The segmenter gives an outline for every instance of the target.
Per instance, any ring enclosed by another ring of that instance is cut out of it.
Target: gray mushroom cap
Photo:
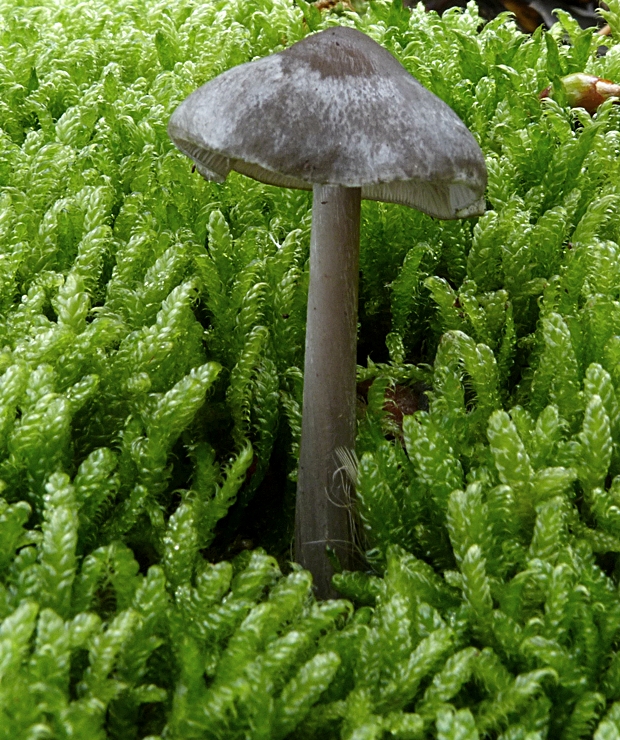
[[[196,90],[174,111],[167,129],[177,148],[193,159],[199,172],[208,180],[223,182],[231,169],[268,184],[310,190],[314,184],[362,187],[362,198],[403,204],[444,220],[483,213],[487,174],[482,152],[468,129],[450,107],[421,85],[389,52],[364,34],[347,27],[334,27],[303,39],[282,52],[228,70]]]

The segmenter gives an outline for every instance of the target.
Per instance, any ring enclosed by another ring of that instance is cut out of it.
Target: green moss
[[[474,5],[439,16],[382,0],[331,13],[289,0],[73,3],[0,1],[0,738],[321,738],[609,738],[620,735],[619,454],[620,313],[619,108],[606,102],[593,117],[537,94],[560,76],[583,71],[620,81],[618,2],[605,14],[613,30],[607,55],[597,56],[597,38],[563,14],[551,33],[521,34],[507,14],[483,26]],[[463,118],[485,151],[489,173],[486,216],[474,221],[443,223],[396,205],[364,203],[360,301],[360,380],[369,405],[359,422],[358,459],[347,463],[357,487],[358,546],[369,570],[336,578],[348,601],[314,602],[308,573],[286,565],[300,420],[310,204],[308,193],[275,189],[235,175],[222,185],[204,182],[166,137],[168,115],[189,92],[227,68],[288,46],[311,31],[336,23],[354,25],[382,44]],[[283,511],[271,524],[255,512],[273,510],[274,495]],[[278,552],[245,549],[247,534]]]

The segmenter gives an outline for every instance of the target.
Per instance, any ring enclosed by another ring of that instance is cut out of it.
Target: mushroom
[[[352,568],[353,557],[346,487],[335,452],[339,448],[354,450],[356,426],[356,348],[360,215],[361,198],[397,203],[411,207],[438,218],[451,219],[483,214],[487,175],[482,152],[470,132],[450,107],[423,87],[390,53],[361,32],[347,27],[333,27],[308,37],[271,56],[229,69],[195,91],[173,112],[167,131],[177,147],[194,161],[197,170],[207,179],[222,183],[231,169],[270,185],[313,190],[309,293],[308,298],[301,443],[296,508],[295,559],[312,572],[318,597],[325,598],[334,593],[331,586],[332,566],[326,547],[334,550],[344,568]]]

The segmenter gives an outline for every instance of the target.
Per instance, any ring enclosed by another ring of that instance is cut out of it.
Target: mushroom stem
[[[296,507],[296,560],[312,573],[318,598],[329,598],[336,594],[330,583],[334,571],[326,554],[326,545],[334,550],[344,568],[351,569],[353,551],[347,483],[335,453],[339,447],[354,450],[356,429],[356,353],[361,189],[314,184],[310,254],[310,278],[307,315],[302,428]]]

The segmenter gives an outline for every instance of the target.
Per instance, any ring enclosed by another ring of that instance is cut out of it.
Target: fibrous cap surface
[[[223,181],[232,169],[266,183],[287,187],[310,189],[316,184],[362,187],[362,198],[405,204],[439,218],[454,218],[483,213],[487,174],[482,152],[470,132],[450,107],[421,85],[391,54],[366,35],[346,27],[334,27],[311,36],[274,55],[230,69],[196,90],[174,111],[167,130],[178,148],[194,160],[199,171],[208,180]]]

